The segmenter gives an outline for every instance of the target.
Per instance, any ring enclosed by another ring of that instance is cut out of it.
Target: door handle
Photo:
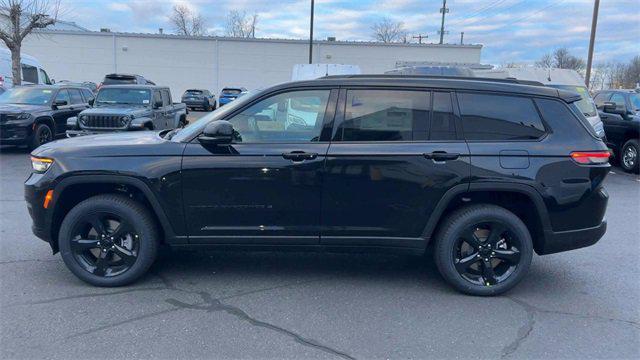
[[[435,161],[442,161],[455,160],[459,158],[460,154],[458,153],[448,153],[444,151],[433,151],[435,152],[427,153],[423,154],[425,158],[434,160]]]
[[[282,154],[282,158],[291,160],[295,162],[307,160],[311,160],[315,159],[318,155],[317,153],[309,153],[302,151],[291,151],[293,152],[284,153]]]

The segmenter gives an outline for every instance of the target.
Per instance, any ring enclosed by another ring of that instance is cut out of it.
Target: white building
[[[252,89],[290,80],[294,63],[308,63],[308,42],[303,40],[255,39],[216,37],[190,37],[162,34],[144,34],[58,30],[45,30],[29,36],[23,44],[22,51],[38,58],[52,79],[61,80],[100,82],[105,74],[114,72],[139,74],[159,84],[170,86],[175,98],[188,88],[207,88],[217,93],[224,86],[242,86]],[[452,63],[480,63],[482,45],[390,44],[367,42],[314,41],[313,62],[351,64],[358,65],[364,73],[382,73],[386,70],[393,69],[398,61],[426,61]]]

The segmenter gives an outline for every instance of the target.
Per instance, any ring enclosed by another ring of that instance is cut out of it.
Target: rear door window
[[[86,102],[88,103],[89,101],[94,99],[95,98],[92,92],[88,89],[82,89],[82,93],[84,97],[85,101]]]
[[[169,91],[167,90],[161,90],[162,96],[163,106],[167,106],[171,105],[171,101]]]
[[[78,89],[68,89],[71,101],[71,104],[80,104],[84,103],[84,101],[80,92]]]
[[[425,91],[371,89],[373,90],[347,90],[346,103],[344,111],[344,119],[338,127],[334,136],[334,140],[339,141],[403,141],[426,140],[428,132],[428,122],[430,103],[430,93]]]
[[[458,98],[462,120],[463,131],[467,140],[507,141],[512,140],[535,140],[545,135],[545,128],[532,100],[526,97],[511,96],[492,94],[464,93],[458,93]]]
[[[433,92],[433,106],[430,130],[430,140],[452,140],[456,139],[455,118],[453,111],[452,94],[447,92]]]

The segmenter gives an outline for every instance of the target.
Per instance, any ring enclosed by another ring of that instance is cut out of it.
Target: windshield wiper
[[[164,138],[168,140],[172,140],[170,139],[180,130],[176,128],[177,129],[173,129],[166,134],[165,134]]]

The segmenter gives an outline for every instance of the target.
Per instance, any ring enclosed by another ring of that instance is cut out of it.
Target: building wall
[[[193,38],[167,35],[84,32],[44,31],[26,38],[22,51],[35,57],[41,62],[51,78],[61,80],[100,82],[105,74],[115,72],[140,74],[159,84],[170,86],[175,98],[188,88],[207,88],[216,92],[225,86],[242,86],[252,89],[290,80],[293,64],[308,63],[308,42],[299,40],[234,39],[219,37],[203,37]],[[379,73],[394,68],[396,61],[428,61],[470,63],[480,63],[481,45],[446,45],[386,44],[347,42],[322,42],[314,44],[314,63],[338,63],[359,65],[364,73]]]

